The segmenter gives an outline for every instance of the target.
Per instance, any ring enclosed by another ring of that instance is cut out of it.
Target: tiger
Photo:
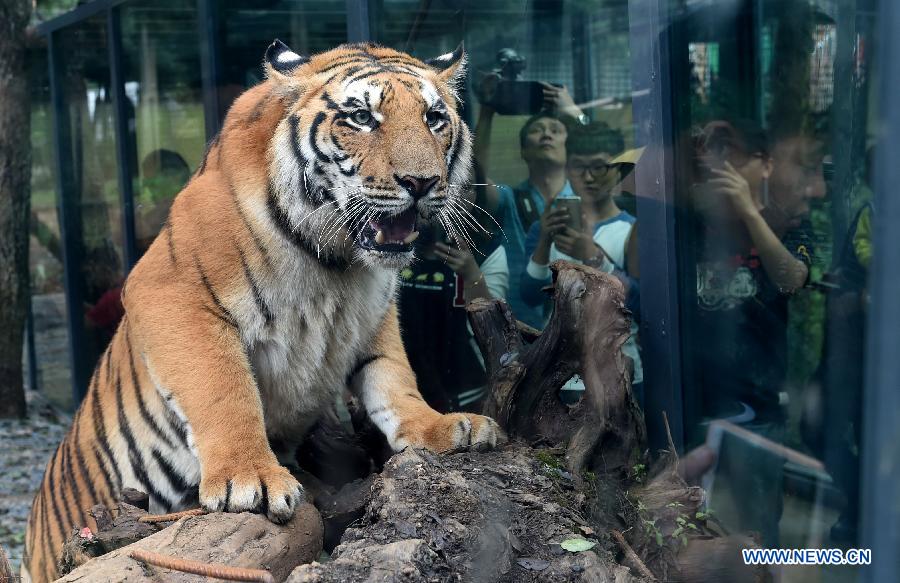
[[[411,445],[439,452],[474,444],[494,446],[505,436],[494,420],[474,413],[438,413],[422,399],[401,340],[397,302],[398,272],[414,259],[414,241],[423,223],[440,224],[457,237],[466,237],[465,203],[472,156],[471,135],[460,115],[459,87],[467,64],[464,47],[426,61],[374,43],[348,44],[318,54],[302,56],[277,39],[264,53],[265,79],[236,98],[193,176],[175,198],[160,233],[128,275],[120,293],[125,315],[97,365],[68,432],[50,460],[28,518],[23,578],[30,582],[56,579],[58,553],[74,526],[97,526],[85,510],[96,504],[114,504],[126,486],[148,493],[151,512],[168,512],[199,505],[208,512],[261,512],[276,524],[288,521],[305,497],[304,488],[280,461],[271,444],[294,446],[346,388],[354,394],[395,452]]]

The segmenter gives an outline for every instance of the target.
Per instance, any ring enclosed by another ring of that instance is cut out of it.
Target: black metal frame
[[[633,0],[629,4],[632,85],[633,91],[632,104],[636,145],[646,147],[636,170],[637,213],[640,218],[639,254],[641,265],[641,320],[640,333],[643,361],[653,366],[644,365],[645,415],[651,448],[657,449],[666,446],[666,437],[662,419],[665,412],[676,448],[682,449],[685,441],[681,379],[681,360],[678,267],[675,244],[675,162],[672,149],[664,146],[674,143],[677,135],[676,114],[672,100],[670,59],[669,3],[659,0]]]
[[[83,305],[83,293],[80,277],[82,262],[82,248],[80,242],[80,216],[72,189],[76,179],[71,175],[72,167],[68,162],[67,148],[71,143],[71,129],[62,88],[60,84],[63,75],[59,64],[60,56],[55,33],[48,33],[49,71],[52,109],[54,113],[53,136],[57,191],[63,260],[70,362],[74,403],[79,403],[86,393],[87,386],[91,373],[85,347],[80,341],[84,336]]]
[[[347,20],[347,38],[348,42],[361,42],[374,40],[372,32],[370,8],[368,0],[346,0]]]
[[[220,110],[218,88],[221,77],[221,72],[218,10],[217,3],[213,0],[198,0],[198,32],[200,47],[202,84],[205,128],[207,141],[211,140],[219,132],[225,112]]]
[[[86,19],[104,12],[111,8],[127,2],[129,0],[93,0],[46,22],[40,24],[36,26],[37,34],[44,36],[49,36],[52,32],[78,23]]]
[[[113,6],[107,12],[107,25],[109,60],[111,72],[111,87],[114,111],[118,172],[124,252],[124,276],[128,274],[139,258],[136,247],[135,232],[133,179],[135,169],[131,166],[137,161],[132,159],[131,153],[134,137],[129,128],[132,126],[126,103],[127,98],[124,91],[124,76],[122,61],[121,15],[119,6]]]

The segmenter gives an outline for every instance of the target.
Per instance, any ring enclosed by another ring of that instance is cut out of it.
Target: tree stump
[[[539,438],[568,445],[568,467],[578,481],[585,470],[624,477],[642,453],[646,439],[643,415],[632,397],[628,362],[621,349],[630,334],[628,310],[624,306],[624,288],[615,277],[585,266],[557,260],[552,265],[554,310],[544,331],[528,344],[526,338],[534,338],[534,332],[522,329],[504,301],[476,299],[467,308],[474,333],[484,356],[489,379],[489,392],[483,413],[494,418],[509,435],[531,441]],[[580,403],[572,407],[565,405],[558,396],[561,388],[575,373],[582,376],[586,392]]]

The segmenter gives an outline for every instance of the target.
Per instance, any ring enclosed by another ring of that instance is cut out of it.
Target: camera
[[[522,73],[526,67],[526,59],[511,48],[504,48],[497,52],[496,61],[497,66],[491,71],[500,77],[493,95],[486,104],[491,106],[500,115],[532,115],[540,112],[543,108],[544,99],[542,85],[535,81],[525,81],[520,79]]]

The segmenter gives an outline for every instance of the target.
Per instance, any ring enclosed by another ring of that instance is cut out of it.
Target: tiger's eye
[[[431,110],[426,113],[425,117],[427,122],[429,126],[436,126],[444,119],[443,115],[439,111]]]
[[[366,110],[355,110],[351,115],[351,119],[356,123],[362,125],[367,125],[371,122],[372,118],[371,113]]]

